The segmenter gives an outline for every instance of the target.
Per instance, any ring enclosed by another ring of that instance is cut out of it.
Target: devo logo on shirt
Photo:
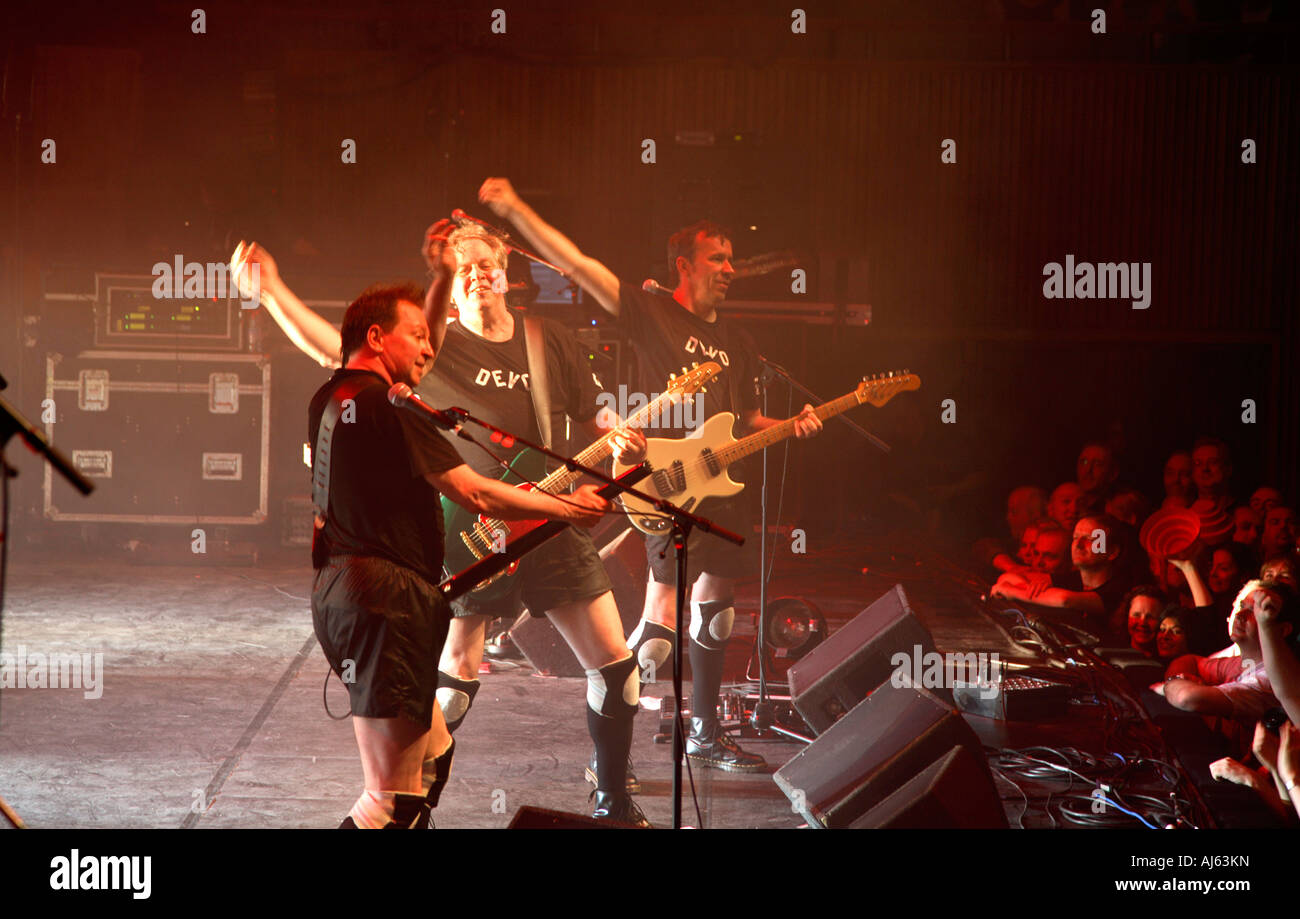
[[[519,374],[512,371],[490,370],[482,367],[474,378],[477,385],[485,387],[490,383],[499,388],[513,389],[517,383],[521,383],[525,390],[529,390],[529,377],[527,373]]]
[[[725,367],[729,367],[729,359],[726,351],[706,345],[691,335],[684,346],[685,353],[694,354],[699,353],[710,359],[717,359]]]

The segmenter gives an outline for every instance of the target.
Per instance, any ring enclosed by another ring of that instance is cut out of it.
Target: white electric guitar
[[[731,433],[735,418],[734,413],[724,412],[710,418],[698,429],[682,439],[652,438],[647,440],[646,461],[652,473],[638,488],[650,495],[667,500],[691,512],[706,498],[732,496],[743,490],[743,484],[735,482],[725,471],[731,464],[759,450],[792,436],[795,430],[793,418],[738,440]],[[854,391],[815,408],[817,418],[824,420],[867,402],[880,408],[899,392],[920,389],[920,378],[905,370],[865,378]],[[621,499],[634,525],[645,534],[654,535],[670,531],[671,521],[644,501],[625,495]],[[617,476],[628,467],[615,463],[614,471]]]

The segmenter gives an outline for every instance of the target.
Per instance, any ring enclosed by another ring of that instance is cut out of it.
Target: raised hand
[[[508,218],[521,202],[509,180],[505,178],[488,178],[480,188],[478,197],[480,202],[487,205],[498,217]]]
[[[457,267],[457,258],[454,248],[447,245],[447,238],[456,227],[455,221],[444,218],[431,225],[426,232],[421,253],[430,270],[444,277],[453,275]]]
[[[233,276],[242,296],[248,299],[258,295],[260,287],[269,287],[279,281],[277,264],[269,253],[256,243],[247,243],[241,240],[231,258],[231,265]]]

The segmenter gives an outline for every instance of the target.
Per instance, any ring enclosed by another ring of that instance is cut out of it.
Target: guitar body
[[[744,488],[727,474],[727,466],[753,453],[795,435],[797,417],[778,422],[738,440],[731,434],[735,416],[724,412],[710,418],[696,431],[683,439],[648,439],[646,464],[651,470],[638,489],[693,513],[708,498],[725,498],[739,493]],[[813,411],[822,421],[864,403],[881,407],[900,392],[920,388],[920,378],[906,370],[865,378],[852,392],[816,407]],[[633,524],[645,534],[654,535],[671,531],[671,521],[642,500],[625,495],[622,499]],[[615,464],[616,474],[626,468]]]
[[[501,551],[516,537],[543,524],[546,520],[501,521],[499,529],[488,528],[486,519],[467,510],[444,496],[441,500],[444,518],[444,570],[448,573],[461,571],[492,552]],[[546,473],[544,456],[534,451],[525,449],[512,462],[509,471],[499,479],[507,484],[519,482],[521,475],[526,481],[515,486],[525,490],[535,490],[533,482],[542,478]],[[505,570],[479,585],[473,592],[476,599],[487,602],[499,599],[510,591],[510,583],[506,578],[517,570],[518,561]]]
[[[718,465],[711,455],[721,448],[736,443],[732,433],[735,416],[727,411],[710,418],[689,436],[679,439],[647,438],[646,464],[650,467],[650,475],[640,483],[639,489],[647,494],[663,498],[693,513],[705,499],[730,497],[742,491],[744,485],[733,480],[725,467]],[[659,515],[653,506],[625,494],[621,499],[634,526],[649,536],[671,531],[671,521]],[[617,476],[628,468],[615,463],[614,472]]]

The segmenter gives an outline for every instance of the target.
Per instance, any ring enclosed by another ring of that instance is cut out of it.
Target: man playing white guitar
[[[732,246],[724,229],[706,221],[681,230],[669,240],[669,260],[677,281],[671,298],[643,291],[639,286],[620,281],[606,266],[585,254],[521,200],[506,178],[489,178],[482,186],[478,197],[499,216],[510,220],[542,255],[568,273],[615,318],[638,349],[641,391],[649,392],[695,361],[712,360],[724,367],[719,383],[704,394],[704,418],[731,410],[740,420],[741,433],[753,433],[783,422],[761,415],[755,381],[759,371],[756,347],[747,332],[716,313],[733,278]],[[693,674],[692,721],[686,752],[693,764],[737,772],[759,771],[766,765],[762,757],[744,751],[722,731],[716,713],[726,643],[732,631],[735,580],[757,565],[745,551],[714,537],[694,532],[690,544],[691,669]],[[644,671],[664,669],[675,641],[675,569],[669,534],[646,537],[650,574],[642,620],[628,642]],[[748,516],[734,499],[711,501],[702,513],[726,527],[742,532],[748,529]],[[796,437],[812,437],[823,428],[811,405],[806,405],[795,421]]]

